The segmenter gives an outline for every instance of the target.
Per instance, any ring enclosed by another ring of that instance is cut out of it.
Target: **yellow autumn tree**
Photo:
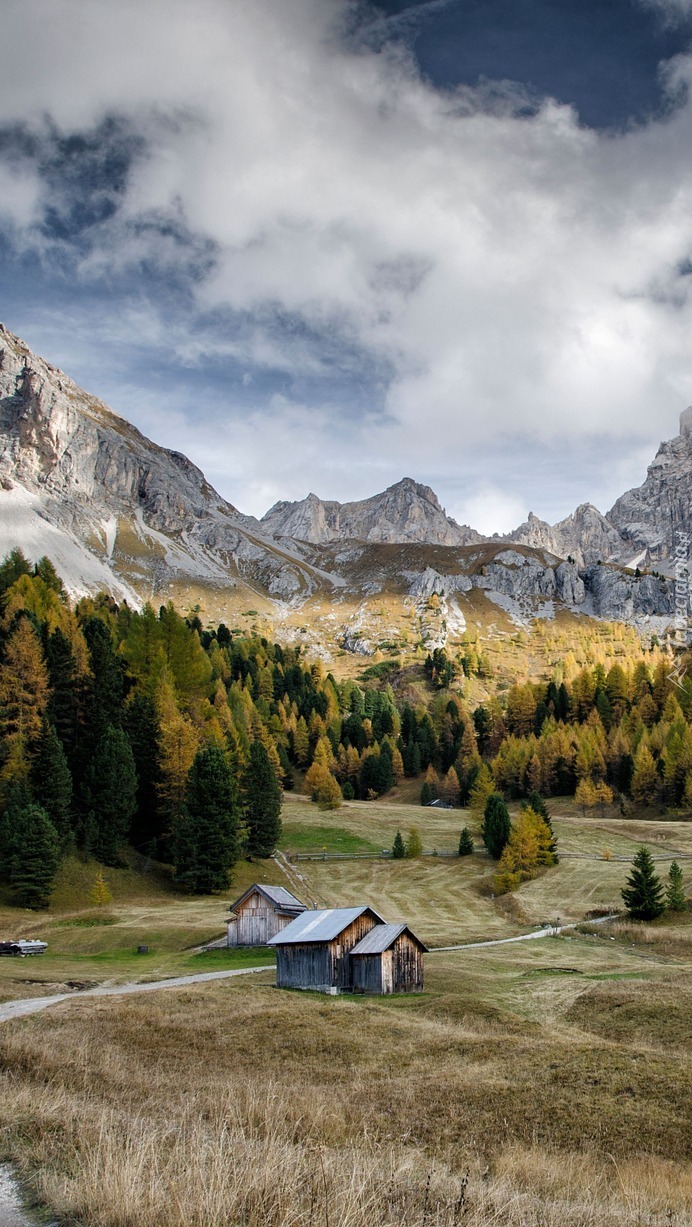
[[[182,813],[187,777],[201,740],[199,733],[189,718],[179,711],[171,678],[166,674],[159,683],[156,694],[156,703],[160,725],[160,766],[161,778],[159,786],[159,793],[163,807],[170,821],[175,821]]]
[[[2,777],[6,779],[25,775],[28,771],[31,752],[41,734],[42,722],[49,696],[48,676],[40,643],[31,623],[27,618],[22,618],[6,643],[4,662],[0,666],[0,734],[4,741],[7,755]]]

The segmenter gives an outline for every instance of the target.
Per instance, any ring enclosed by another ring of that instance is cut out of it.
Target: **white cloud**
[[[347,0],[155,0],[83,5],[83,0],[25,0],[6,6],[2,20],[6,65],[0,89],[0,121],[44,126],[46,114],[63,131],[94,126],[108,113],[121,115],[149,141],[147,153],[135,163],[120,207],[81,269],[91,280],[149,257],[168,267],[190,257],[172,241],[135,230],[142,218],[174,216],[215,250],[214,270],[194,287],[198,309],[232,308],[255,321],[242,337],[229,337],[228,351],[252,373],[262,369],[319,374],[320,364],[303,338],[305,328],[354,348],[392,369],[383,417],[354,417],[347,442],[335,415],[276,400],[252,420],[232,422],[233,453],[225,462],[256,511],[260,500],[300,493],[314,465],[325,496],[357,497],[373,476],[436,473],[444,489],[460,466],[481,458],[488,440],[565,446],[599,436],[632,448],[673,432],[678,410],[692,399],[692,298],[678,267],[692,256],[692,108],[685,104],[668,121],[613,137],[582,129],[570,109],[548,101],[531,119],[514,116],[510,101],[489,111],[473,93],[441,94],[419,78],[404,52],[353,51],[338,36],[352,8]],[[517,499],[487,488],[463,502],[465,519],[521,515]],[[670,72],[671,91],[690,79],[690,62],[683,59]],[[30,188],[13,209],[30,224],[35,204]],[[293,334],[271,322],[277,310],[298,323]]]

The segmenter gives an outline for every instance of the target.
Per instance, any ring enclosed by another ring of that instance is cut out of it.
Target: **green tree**
[[[44,908],[48,905],[59,861],[59,836],[47,814],[40,806],[33,804],[20,811],[17,817],[14,839],[14,849],[10,872],[10,883],[16,903],[21,906],[34,909]]]
[[[422,853],[422,842],[420,833],[417,827],[413,826],[409,829],[408,837],[406,843],[406,856],[411,859],[419,857]]]
[[[392,848],[392,855],[393,859],[404,859],[406,856],[406,847],[400,831],[397,830]]]
[[[44,721],[31,770],[31,784],[34,800],[44,809],[58,833],[62,845],[69,841],[72,831],[72,778],[63,746],[52,723]]]
[[[82,841],[98,860],[115,867],[121,863],[121,847],[127,840],[136,806],[137,788],[137,777],[133,754],[127,736],[122,729],[108,726],[96,747],[86,771],[83,789],[83,802],[86,818],[83,826]]]
[[[259,739],[251,743],[248,763],[242,775],[241,790],[247,830],[247,852],[250,857],[267,858],[273,854],[281,834],[281,818],[282,792],[265,746]]]
[[[632,869],[626,887],[622,889],[621,894],[628,912],[634,919],[651,920],[661,915],[665,909],[662,884],[655,872],[651,855],[647,847],[641,847],[633,858]]]
[[[471,855],[474,850],[473,842],[470,831],[468,827],[464,827],[461,832],[459,840],[458,851],[460,857]]]
[[[159,719],[155,704],[150,696],[138,693],[125,709],[124,726],[132,751],[138,780],[135,809],[131,821],[129,839],[137,849],[149,852],[153,855],[162,851],[163,825],[163,815],[160,803],[161,774],[160,763],[161,748],[160,744],[161,732]]]
[[[668,883],[666,887],[666,907],[671,911],[681,912],[686,910],[687,906],[687,901],[684,889],[683,874],[678,862],[673,861],[668,872]]]
[[[190,893],[205,894],[228,887],[232,870],[239,858],[239,837],[240,805],[237,787],[224,753],[218,745],[211,744],[197,751],[188,776],[184,809],[178,820],[174,834],[173,849],[176,881]]]
[[[485,807],[482,834],[483,841],[490,855],[495,859],[499,859],[509,838],[510,830],[510,819],[508,810],[503,798],[500,794],[494,793],[488,797]]]

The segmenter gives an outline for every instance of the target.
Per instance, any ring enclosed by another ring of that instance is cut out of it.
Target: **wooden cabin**
[[[350,952],[374,927],[385,925],[383,920],[370,906],[306,911],[267,943],[277,950],[277,986],[281,988],[311,989],[332,994],[352,989]]]
[[[384,924],[372,929],[351,951],[350,958],[353,992],[383,994],[404,992],[408,993],[423,991],[423,955],[428,949],[405,924]]]
[[[227,943],[228,947],[241,946],[264,946],[307,909],[304,904],[283,887],[254,884],[232,904],[230,909],[233,914],[227,921]]]

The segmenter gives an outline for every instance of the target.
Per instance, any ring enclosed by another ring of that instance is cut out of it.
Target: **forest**
[[[418,688],[374,669],[366,680],[337,680],[320,663],[306,660],[300,650],[225,627],[204,628],[196,615],[185,618],[170,604],[136,610],[103,594],[71,603],[53,564],[46,557],[32,565],[16,550],[0,564],[0,879],[10,886],[13,900],[25,906],[45,906],[60,857],[75,850],[108,865],[119,865],[126,846],[172,866],[176,883],[195,894],[225,889],[237,859],[270,856],[281,834],[281,792],[297,784],[325,809],[352,798],[374,799],[388,792],[403,777],[420,778],[422,803],[438,797],[482,815],[492,793],[512,799],[574,794],[584,809],[613,802],[675,807],[692,805],[692,688],[682,664],[674,674],[669,657],[657,650],[620,663],[562,667],[548,681],[516,683],[472,706],[455,683],[455,665],[441,648],[419,668]]]

